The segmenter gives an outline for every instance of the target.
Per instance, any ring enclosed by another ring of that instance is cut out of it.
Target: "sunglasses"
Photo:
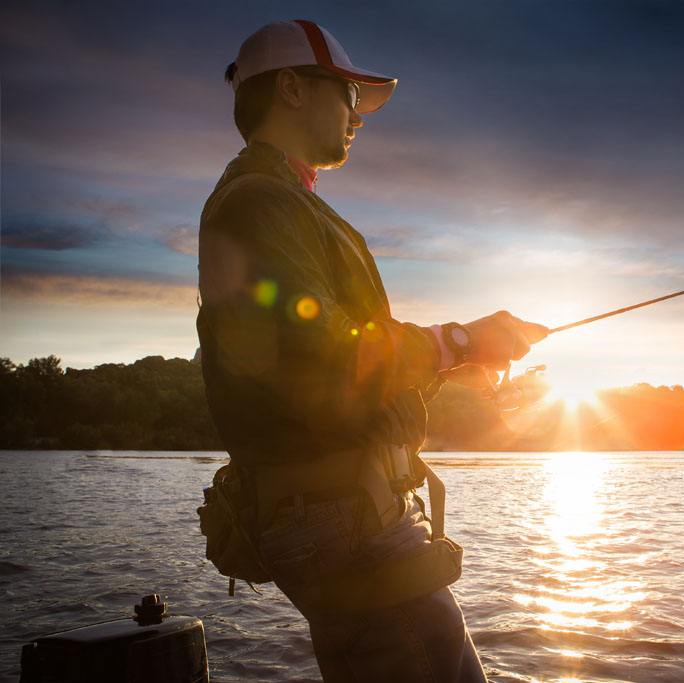
[[[330,80],[345,85],[347,103],[350,109],[354,110],[358,107],[360,100],[360,89],[357,83],[351,81],[347,81],[334,76],[317,73],[306,73],[304,77],[325,80]]]

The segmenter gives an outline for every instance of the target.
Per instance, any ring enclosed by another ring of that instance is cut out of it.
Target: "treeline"
[[[645,383],[599,391],[592,399],[571,407],[560,400],[553,401],[539,400],[520,410],[499,411],[491,400],[484,399],[479,393],[451,383],[444,386],[429,410],[430,418],[426,450],[559,451],[576,450],[599,451],[634,450],[684,450],[684,388],[680,385],[655,387]]]
[[[199,363],[178,358],[166,360],[159,356],[148,357],[131,364],[104,364],[88,370],[63,369],[56,356],[32,359],[25,365],[16,365],[8,359],[0,359],[0,449],[223,450],[209,415]],[[480,391],[449,381],[429,405],[427,450],[679,450],[684,449],[684,390],[681,386],[657,387],[643,384],[600,392],[595,402],[570,412],[561,402],[547,403],[538,400],[526,409],[504,412]]]
[[[599,392],[597,404],[585,406],[583,411],[577,411],[580,434],[584,439],[582,446],[586,445],[586,449],[603,450],[633,449],[638,450],[684,450],[684,388],[680,385],[654,387],[644,382],[627,388],[612,389]]]
[[[104,364],[91,369],[62,369],[58,357],[31,359],[26,365],[15,365],[8,359],[0,359],[0,399],[1,405],[0,448],[81,450],[86,449],[173,450],[223,450],[209,415],[199,365],[180,358],[166,360],[160,356],[147,357],[132,364]]]

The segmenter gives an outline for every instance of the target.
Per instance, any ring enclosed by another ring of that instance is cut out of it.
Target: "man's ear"
[[[299,110],[303,106],[305,91],[305,79],[298,75],[291,68],[282,68],[278,73],[276,77],[275,86],[276,96],[282,103]]]

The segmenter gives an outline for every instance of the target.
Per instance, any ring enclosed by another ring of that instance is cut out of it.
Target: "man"
[[[308,620],[316,656],[325,681],[485,681],[485,677],[456,602],[448,587],[460,574],[460,548],[443,537],[441,505],[432,499],[432,527],[415,489],[426,477],[439,495],[439,482],[417,456],[425,437],[425,402],[435,394],[448,372],[467,362],[501,370],[546,335],[546,327],[524,322],[503,311],[463,326],[453,322],[428,328],[393,320],[379,273],[362,236],[313,192],[317,170],[343,166],[364,114],[378,110],[392,95],[397,80],[355,67],[333,35],[310,21],[291,21],[268,24],[247,39],[226,74],[235,91],[235,121],[248,146],[228,166],[203,210],[200,233],[200,286],[202,301],[198,324],[207,397],[217,428],[257,511],[248,528],[264,568]]]

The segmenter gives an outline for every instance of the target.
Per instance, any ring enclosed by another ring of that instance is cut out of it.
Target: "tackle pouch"
[[[200,531],[206,538],[206,556],[215,566],[221,574],[230,577],[229,592],[233,596],[235,579],[244,580],[250,584],[266,583],[273,580],[263,565],[251,534],[256,518],[256,512],[252,497],[246,487],[246,477],[241,475],[237,467],[230,463],[218,469],[214,476],[212,486],[204,489],[205,503],[196,509],[200,519]]]
[[[333,614],[355,615],[393,606],[433,592],[458,580],[461,576],[463,548],[446,536],[426,544],[416,552],[397,558],[391,558],[375,565],[348,569],[338,575],[334,574],[305,591],[301,597],[303,603],[313,607],[322,613]]]

